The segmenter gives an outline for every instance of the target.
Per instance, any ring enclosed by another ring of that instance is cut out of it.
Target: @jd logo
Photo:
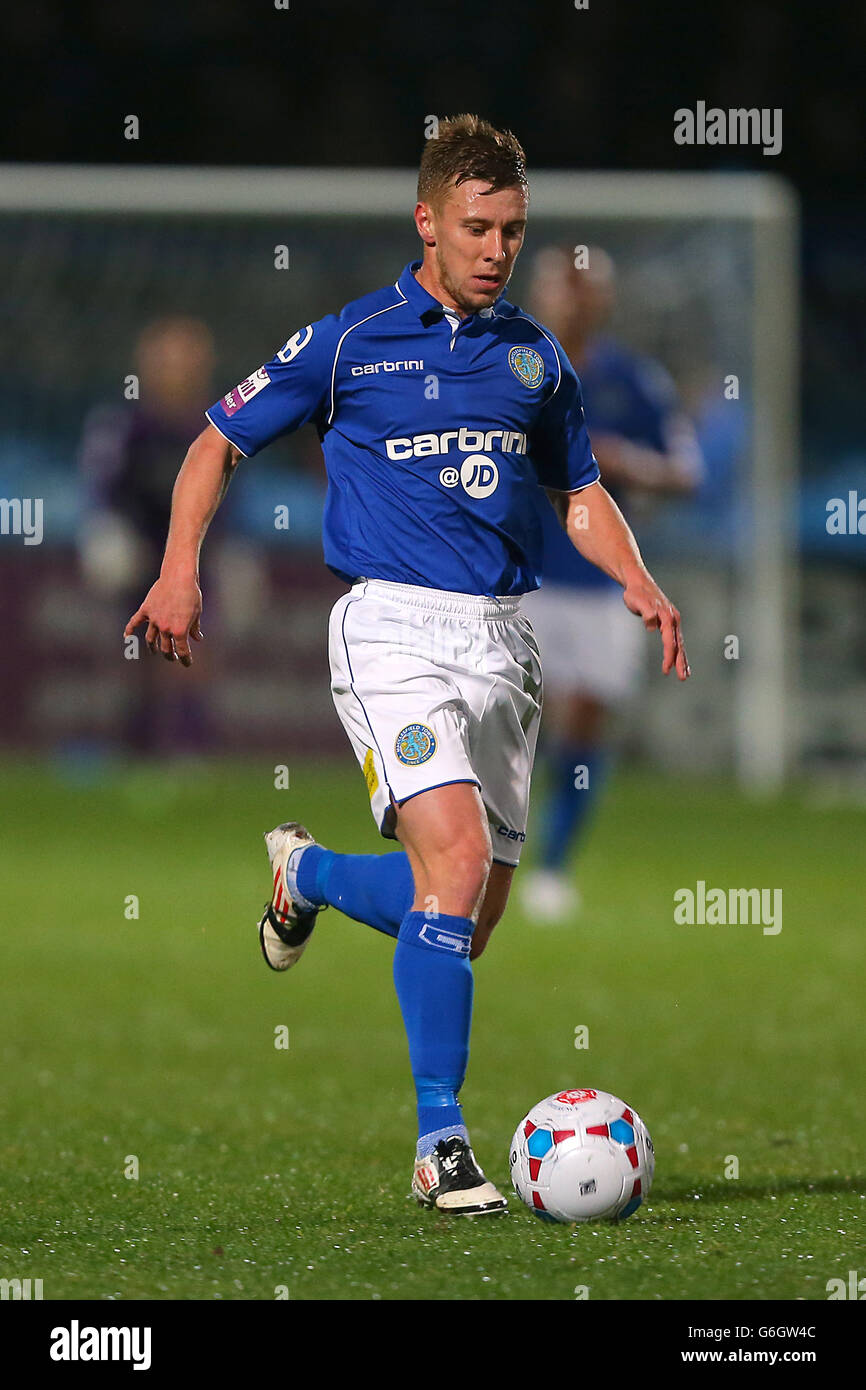
[[[447,488],[454,488],[461,484],[468,495],[475,498],[486,498],[498,487],[499,475],[497,465],[488,456],[481,454],[472,454],[464,460],[459,470],[455,467],[450,465],[442,469],[439,474],[440,483]]]
[[[533,390],[540,386],[544,378],[544,362],[540,355],[533,349],[523,346],[512,347],[508,355],[508,360],[512,370],[526,387]]]
[[[403,728],[397,736],[395,743],[395,751],[399,760],[407,766],[416,766],[424,763],[432,757],[436,750],[436,739],[432,730],[426,724],[414,723]]]

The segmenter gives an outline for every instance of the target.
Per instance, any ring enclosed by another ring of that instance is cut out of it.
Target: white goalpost
[[[530,238],[537,226],[577,244],[613,230],[638,255],[659,229],[676,228],[683,241],[698,230],[708,250],[693,253],[692,280],[701,279],[699,254],[705,256],[715,299],[705,321],[732,312],[730,335],[747,367],[739,385],[749,408],[747,456],[738,487],[737,522],[731,560],[733,634],[740,639],[735,680],[714,676],[713,699],[729,703],[731,764],[742,786],[759,793],[777,789],[798,761],[799,741],[794,696],[797,672],[797,565],[795,523],[799,435],[799,336],[798,205],[791,187],[773,175],[540,172],[531,173]],[[365,245],[387,223],[410,242],[416,175],[412,170],[194,168],[0,165],[0,236],[5,228],[16,254],[7,270],[7,296],[13,308],[25,274],[16,259],[37,236],[50,284],[36,294],[36,313],[50,313],[51,296],[62,309],[71,294],[79,307],[68,311],[70,322],[80,317],[89,271],[75,272],[77,227],[99,228],[111,257],[120,258],[131,230],[171,224],[187,229],[183,246],[174,246],[177,266],[202,264],[202,298],[211,284],[213,319],[218,315],[221,266],[209,264],[208,223],[285,230],[289,243],[294,229],[313,226],[335,236],[353,261],[372,258]],[[714,244],[725,254],[728,235],[737,237],[737,263],[748,266],[743,279],[725,275],[712,265]],[[111,325],[111,290],[97,275],[99,324]],[[147,273],[158,288],[170,271],[157,246]],[[260,312],[258,283],[251,268],[245,302]],[[672,274],[676,274],[677,243],[663,249]],[[673,594],[688,618],[689,593]],[[76,329],[70,328],[68,353],[76,353]],[[235,265],[242,252],[235,244],[226,253]],[[701,537],[690,536],[690,553],[700,552]],[[725,350],[723,342],[716,363],[726,373]],[[21,314],[35,312],[22,293]],[[316,317],[338,306],[321,302]]]

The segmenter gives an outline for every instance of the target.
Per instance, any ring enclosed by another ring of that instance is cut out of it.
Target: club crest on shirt
[[[407,766],[417,766],[429,760],[435,752],[437,744],[435,735],[429,727],[420,723],[414,723],[404,727],[398,734],[395,743],[396,757]]]
[[[545,371],[543,359],[535,350],[525,346],[515,346],[509,351],[508,359],[511,369],[526,387],[534,390],[541,384],[544,378]]]

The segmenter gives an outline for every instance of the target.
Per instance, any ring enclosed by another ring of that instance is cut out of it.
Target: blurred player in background
[[[523,605],[538,638],[546,681],[540,757],[547,770],[546,796],[540,807],[538,866],[526,875],[522,887],[524,908],[533,919],[560,920],[580,910],[580,895],[565,867],[572,850],[579,843],[603,785],[610,757],[608,728],[611,712],[634,691],[640,676],[644,643],[642,631],[622,602],[621,588],[608,574],[585,559],[567,537],[551,505],[539,491],[544,540],[541,589],[527,595]],[[585,268],[577,268],[571,252],[555,246],[543,249],[534,259],[529,308],[556,336],[581,381],[586,421],[606,487],[627,515],[627,501],[643,496],[690,494],[702,479],[702,460],[693,427],[679,406],[673,382],[662,365],[633,353],[601,333],[615,305],[615,270],[610,255],[595,246],[585,251]]]
[[[209,328],[197,318],[170,316],[151,321],[140,334],[134,357],[138,395],[117,405],[99,405],[87,416],[80,455],[88,506],[81,537],[81,560],[86,582],[93,592],[128,609],[137,596],[134,587],[143,569],[158,567],[170,521],[171,495],[179,454],[183,454],[210,398],[215,349]],[[204,687],[205,663],[190,686],[179,687],[159,664],[146,662],[127,681],[121,740],[126,749],[142,754],[169,748],[196,752],[209,743]]]

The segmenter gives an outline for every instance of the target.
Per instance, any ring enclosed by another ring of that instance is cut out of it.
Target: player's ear
[[[431,204],[419,201],[416,206],[414,214],[415,222],[419,236],[425,244],[432,247],[436,244],[435,221],[435,213]]]

